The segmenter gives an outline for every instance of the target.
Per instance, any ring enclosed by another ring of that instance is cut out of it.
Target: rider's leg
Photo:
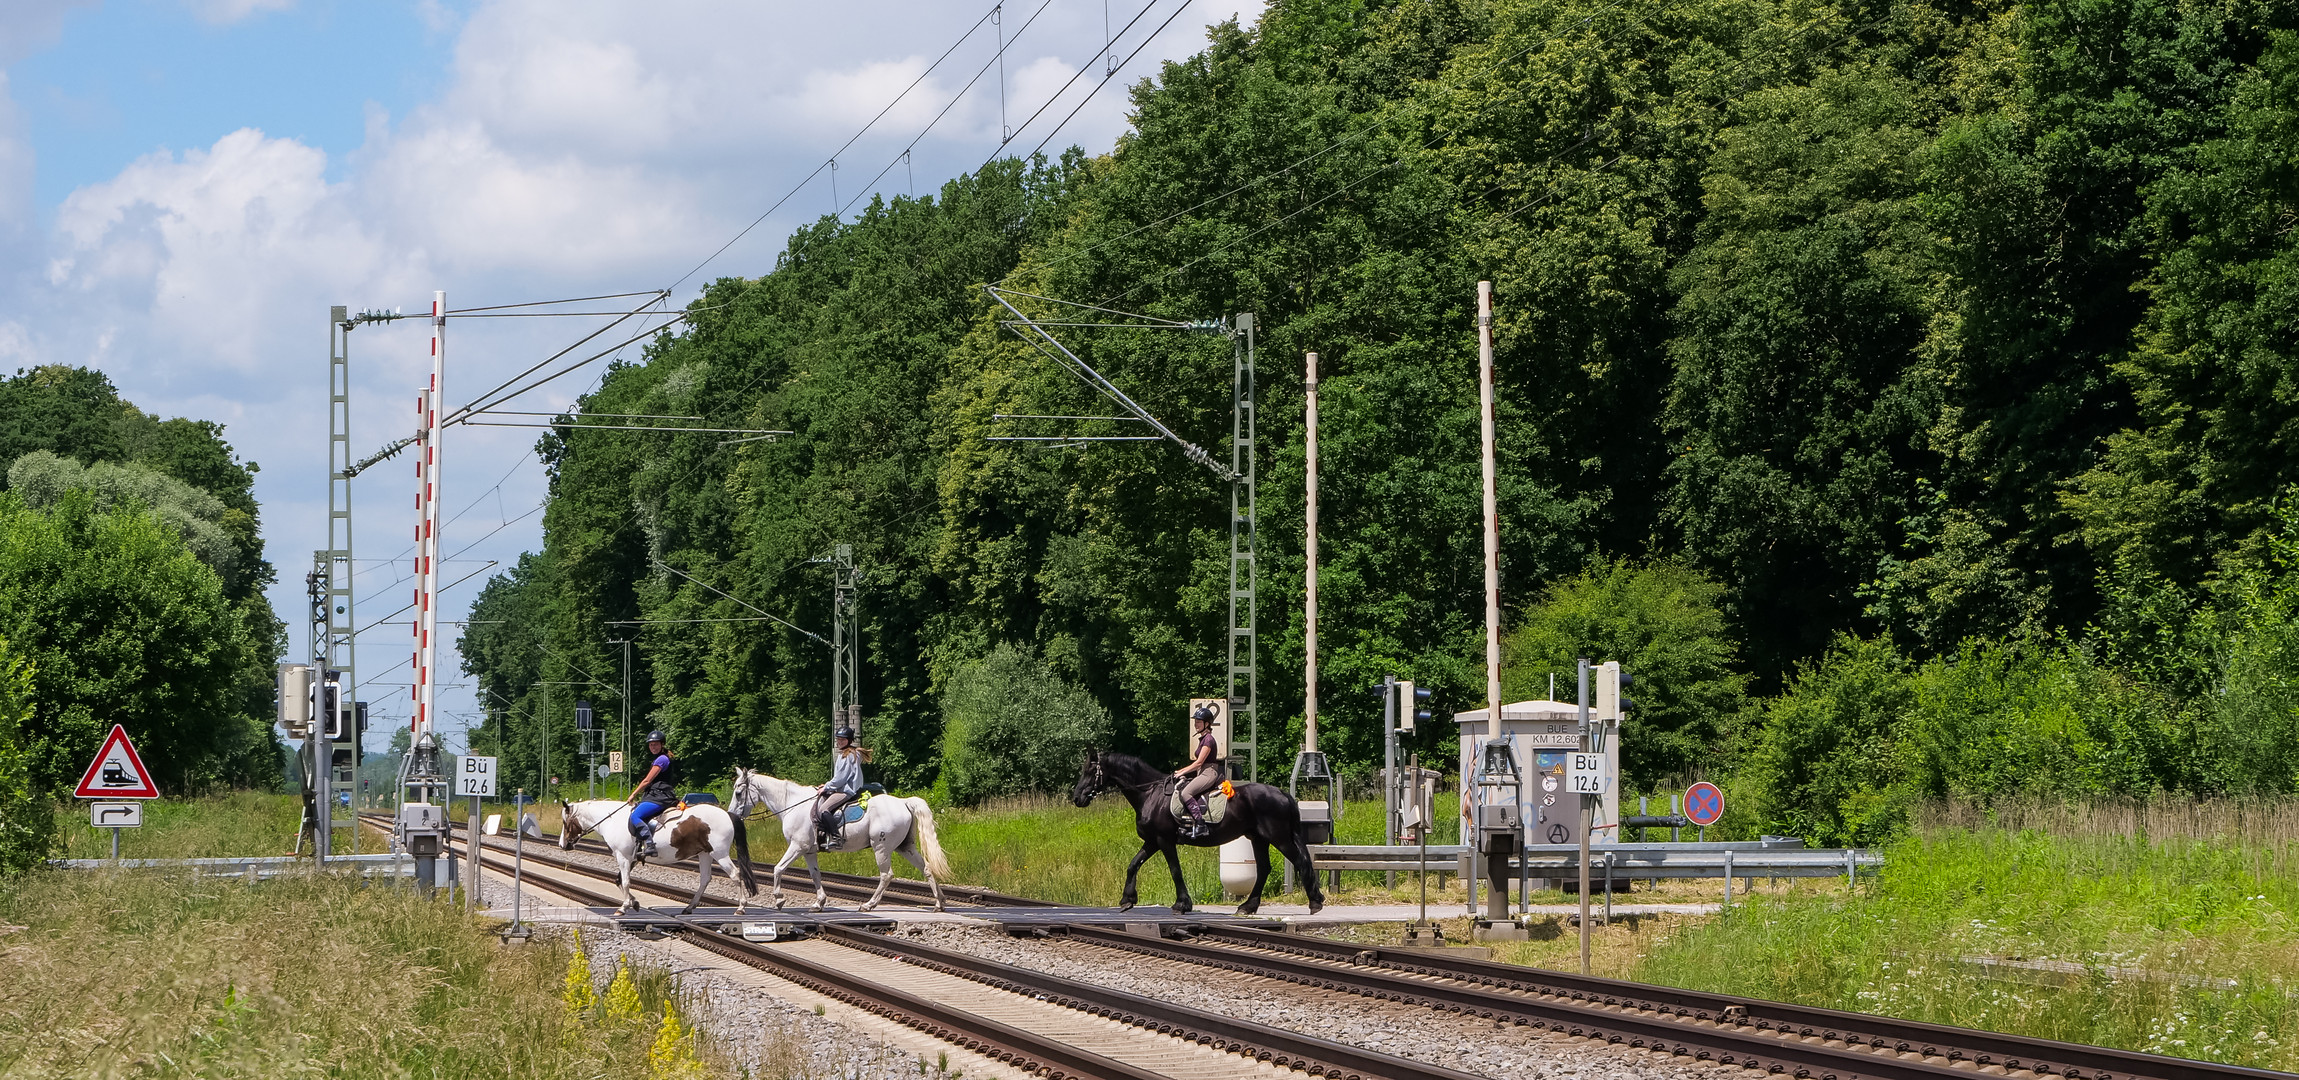
[[[839,819],[842,815],[846,804],[854,798],[852,793],[835,792],[823,795],[818,806],[817,828],[823,842],[822,846],[828,846],[828,842],[840,832]]]
[[[630,817],[630,829],[637,842],[637,858],[646,858],[652,854],[654,846],[651,831],[651,819],[662,812],[664,804],[647,799],[633,808]]]
[[[1221,770],[1211,767],[1199,769],[1184,785],[1181,792],[1184,815],[1183,826],[1194,832],[1204,828],[1201,816],[1190,806],[1191,800],[1212,791],[1222,781]]]

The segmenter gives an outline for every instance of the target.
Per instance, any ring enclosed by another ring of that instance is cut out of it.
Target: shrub
[[[24,728],[32,721],[32,664],[13,652],[4,638],[0,638],[0,875],[19,873],[46,859],[55,838],[52,803],[35,788],[29,756],[24,744]]]
[[[1001,644],[988,656],[961,669],[943,689],[942,779],[954,800],[967,805],[1000,795],[1066,790],[1074,781],[1085,751],[1107,745],[1115,729],[1110,715],[1084,690],[1066,683],[1027,649]]]
[[[1902,722],[1917,700],[1917,686],[1908,662],[1886,641],[1846,637],[1839,638],[1820,662],[1799,672],[1785,693],[1768,704],[1747,765],[1771,829],[1802,836],[1815,845],[1870,844],[1891,836],[1905,824],[1907,808],[1899,738]]]
[[[1557,674],[1559,699],[1573,698],[1577,659],[1618,660],[1634,680],[1626,692],[1635,701],[1622,731],[1622,769],[1628,786],[1642,788],[1689,775],[1712,757],[1730,721],[1746,707],[1746,676],[1737,669],[1737,649],[1722,612],[1724,588],[1694,568],[1670,560],[1641,565],[1615,560],[1553,585],[1507,640],[1506,701],[1548,696],[1548,675]]]

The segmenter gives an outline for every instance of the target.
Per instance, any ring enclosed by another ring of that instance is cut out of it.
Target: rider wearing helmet
[[[862,789],[861,751],[853,746],[855,731],[842,725],[834,733],[835,745],[833,777],[819,789],[818,800],[817,836],[827,839],[838,831],[838,814]]]
[[[1204,835],[1205,826],[1198,812],[1191,808],[1191,800],[1208,792],[1221,782],[1225,769],[1219,754],[1219,744],[1212,732],[1216,712],[1210,704],[1201,704],[1192,714],[1196,734],[1192,760],[1173,774],[1177,779],[1189,777],[1180,792],[1184,814],[1180,824],[1185,835],[1194,838]]]
[[[632,798],[640,800],[631,813],[630,826],[639,843],[638,857],[643,860],[655,854],[655,847],[651,833],[651,820],[677,800],[678,768],[674,757],[667,752],[664,732],[657,730],[649,734],[647,751],[652,760],[649,770],[634,789]]]

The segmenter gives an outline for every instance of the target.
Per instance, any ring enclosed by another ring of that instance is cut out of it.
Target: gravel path
[[[583,940],[597,983],[603,988],[613,976],[618,956],[628,956],[633,964],[652,964],[678,973],[678,985],[689,997],[689,1020],[701,1026],[708,1041],[722,1050],[736,1071],[763,1080],[936,1080],[943,1075],[934,1062],[877,1040],[726,974],[694,970],[697,950],[633,936],[603,925],[583,926]],[[489,873],[482,886],[481,901],[508,909],[511,885]],[[568,934],[570,926],[543,924],[535,927],[537,936]],[[711,956],[708,962],[730,966],[735,962]],[[526,897],[532,907],[536,892],[531,888]]]
[[[1009,937],[1001,931],[942,925],[911,925],[899,931],[931,945],[1112,988],[1502,1080],[1740,1080],[1750,1074],[1740,1068],[1707,1064],[1509,1025],[1377,1001],[1356,995],[1211,969],[1078,943]]]

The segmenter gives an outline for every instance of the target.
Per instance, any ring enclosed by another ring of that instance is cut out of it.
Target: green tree
[[[985,658],[960,668],[943,691],[942,779],[954,801],[967,805],[1000,795],[1065,790],[1076,781],[1085,752],[1106,748],[1115,729],[1107,711],[1088,694],[1066,682],[1025,649],[1002,643]]]
[[[137,740],[165,791],[188,793],[219,784],[268,786],[276,770],[279,748],[267,719],[240,711],[234,691],[255,647],[222,592],[221,581],[166,526],[138,506],[99,511],[90,492],[67,492],[46,510],[31,510],[15,492],[0,494],[0,631],[33,665],[34,715],[26,745],[37,790],[50,795],[69,788],[112,724],[123,724]]]
[[[1747,676],[1738,669],[1736,646],[1721,609],[1726,590],[1711,578],[1681,562],[1663,561],[1642,565],[1616,559],[1552,584],[1507,637],[1504,698],[1548,697],[1548,678],[1554,675],[1559,698],[1570,701],[1576,690],[1577,659],[1617,660],[1634,679],[1626,692],[1634,700],[1620,738],[1625,783],[1641,789],[1688,777],[1716,761],[1726,733],[1750,704],[1746,696]]]
[[[1872,844],[1892,837],[1904,824],[1913,793],[1906,784],[1901,728],[1918,697],[1910,664],[1884,640],[1843,637],[1817,662],[1799,671],[1783,694],[1767,703],[1761,725],[1753,732],[1744,767],[1757,796],[1766,831],[1797,835],[1817,846]]]

